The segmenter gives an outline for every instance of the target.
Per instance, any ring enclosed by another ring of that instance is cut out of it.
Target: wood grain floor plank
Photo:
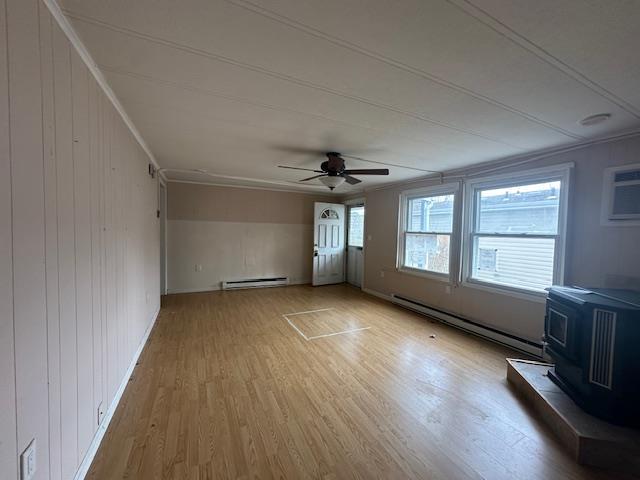
[[[507,385],[505,358],[517,353],[433,321],[343,285],[315,288],[307,286],[166,296],[159,317],[87,477],[95,480],[132,479],[373,479],[604,479],[621,477],[576,465],[544,426],[535,419]],[[334,309],[298,318],[307,332],[325,332],[348,325],[366,325],[371,329],[307,341],[289,324],[283,314],[330,308]]]

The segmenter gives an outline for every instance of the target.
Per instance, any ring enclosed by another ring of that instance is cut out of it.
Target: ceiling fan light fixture
[[[342,184],[345,180],[343,177],[339,176],[334,176],[328,175],[330,176],[326,176],[320,177],[320,181],[331,190],[332,190]]]

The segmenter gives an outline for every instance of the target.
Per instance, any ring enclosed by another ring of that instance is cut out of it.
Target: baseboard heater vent
[[[281,286],[289,285],[289,277],[273,277],[271,278],[261,278],[226,281],[222,281],[222,290],[257,288]]]
[[[403,307],[423,314],[455,327],[483,337],[493,341],[542,358],[542,345],[480,324],[456,315],[425,305],[421,303],[393,293],[391,297],[393,303]]]

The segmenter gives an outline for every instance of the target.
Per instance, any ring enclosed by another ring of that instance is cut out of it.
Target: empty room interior
[[[0,480],[308,479],[579,480],[640,480],[640,2],[617,0],[0,0]]]

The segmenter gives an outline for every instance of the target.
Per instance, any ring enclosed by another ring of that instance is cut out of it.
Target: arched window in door
[[[339,215],[338,214],[335,210],[328,208],[326,209],[325,209],[321,212],[320,217],[322,219],[339,219]]]

